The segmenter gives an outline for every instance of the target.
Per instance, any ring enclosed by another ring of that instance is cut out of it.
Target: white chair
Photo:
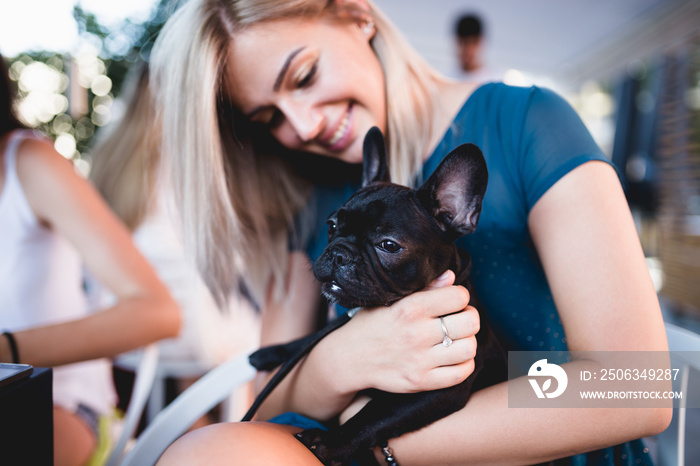
[[[168,378],[199,378],[211,369],[195,361],[166,361],[160,356],[157,366],[151,390],[148,396],[145,415],[146,423],[149,423],[163,408],[166,404],[166,382]],[[140,359],[140,352],[136,351],[123,354],[118,357],[115,361],[115,366],[127,371],[137,373],[139,369]]]
[[[159,348],[157,343],[153,343],[141,349],[139,357],[140,359],[136,365],[135,376],[131,398],[126,411],[121,428],[121,432],[117,441],[111,452],[107,462],[107,466],[116,466],[123,455],[128,443],[132,440],[147,401],[151,393],[153,384],[156,376],[159,353]]]
[[[135,446],[124,456],[121,466],[145,466],[154,464],[170,444],[187,431],[192,424],[217,404],[227,399],[235,389],[251,381],[257,372],[248,362],[248,355],[240,355],[230,359],[210,371],[182,393],[156,416],[136,440]]]
[[[657,464],[661,466],[684,466],[688,464],[698,464],[698,458],[690,458],[686,461],[686,448],[687,410],[688,396],[697,396],[700,388],[690,389],[691,381],[696,380],[700,374],[700,335],[688,330],[666,322],[666,329],[671,357],[671,364],[674,369],[679,369],[678,376],[674,382],[673,391],[682,391],[683,397],[674,409],[673,419],[669,427],[662,433],[655,437],[658,453]]]

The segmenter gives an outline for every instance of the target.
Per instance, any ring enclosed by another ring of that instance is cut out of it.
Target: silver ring
[[[443,346],[448,347],[453,343],[453,340],[449,337],[447,329],[444,321],[442,316],[439,317],[439,318],[441,326],[444,336],[442,343]]]

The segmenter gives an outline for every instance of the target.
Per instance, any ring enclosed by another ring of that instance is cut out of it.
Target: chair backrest
[[[663,466],[683,466],[692,462],[686,463],[686,423],[688,395],[697,390],[690,390],[691,381],[697,379],[698,371],[700,371],[700,335],[688,330],[666,322],[666,330],[671,356],[671,364],[674,369],[679,369],[679,375],[674,382],[674,391],[682,390],[683,396],[678,403],[678,407],[674,407],[674,415],[670,426],[661,434],[657,435],[658,447],[658,465]]]
[[[155,464],[167,447],[186,431],[193,423],[216,405],[227,398],[233,390],[251,381],[257,372],[248,362],[248,354],[233,357],[210,371],[188,388],[158,414],[136,440],[134,447],[124,456],[121,466],[142,466]]]
[[[133,388],[131,398],[124,417],[120,436],[111,452],[106,466],[117,466],[124,453],[127,443],[134,438],[134,434],[150,394],[156,376],[159,354],[159,347],[157,343],[153,343],[143,348],[141,352],[140,360],[136,368]]]

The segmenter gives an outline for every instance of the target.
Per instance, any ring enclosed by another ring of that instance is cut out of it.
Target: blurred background
[[[476,14],[483,24],[480,46],[482,69],[478,79],[502,79],[510,84],[547,86],[562,94],[579,113],[597,142],[618,169],[633,214],[666,320],[700,333],[700,1],[694,0],[434,0],[374,0],[427,60],[445,75],[458,79],[476,78],[461,70],[455,27],[462,14]],[[101,128],[122,115],[125,106],[120,97],[124,80],[130,69],[146,59],[162,25],[181,2],[177,0],[0,0],[0,51],[10,65],[11,77],[19,91],[18,111],[25,122],[54,137],[56,150],[74,163],[85,176],[90,170],[90,143]],[[696,464],[700,455],[700,445],[689,441],[686,457]],[[695,432],[700,428],[700,416],[694,416]]]
[[[700,2],[689,0],[529,0],[525,6],[520,0],[471,1],[467,0],[375,0],[423,56],[441,72],[456,79],[469,78],[460,68],[455,26],[461,14],[476,14],[482,22],[481,61],[492,79],[502,79],[511,84],[547,86],[561,93],[578,111],[596,140],[619,170],[667,318],[698,331],[700,327],[700,217]],[[18,110],[25,121],[55,138],[55,148],[86,174],[90,165],[89,145],[96,132],[125,111],[119,97],[126,74],[135,64],[146,59],[164,21],[180,2],[176,0],[24,0],[20,2],[1,0],[0,51],[10,63],[11,75],[19,90]]]

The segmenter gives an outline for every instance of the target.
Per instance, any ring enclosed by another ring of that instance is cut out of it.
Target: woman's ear
[[[366,18],[362,23],[360,27],[361,27],[363,33],[367,36],[368,40],[371,40],[374,36],[376,32],[376,28],[374,24],[374,21],[370,18]]]
[[[370,7],[366,0],[333,0],[337,7],[349,10],[353,12],[354,20],[368,40],[371,40],[374,36],[376,32],[376,28],[373,20],[370,14]]]

